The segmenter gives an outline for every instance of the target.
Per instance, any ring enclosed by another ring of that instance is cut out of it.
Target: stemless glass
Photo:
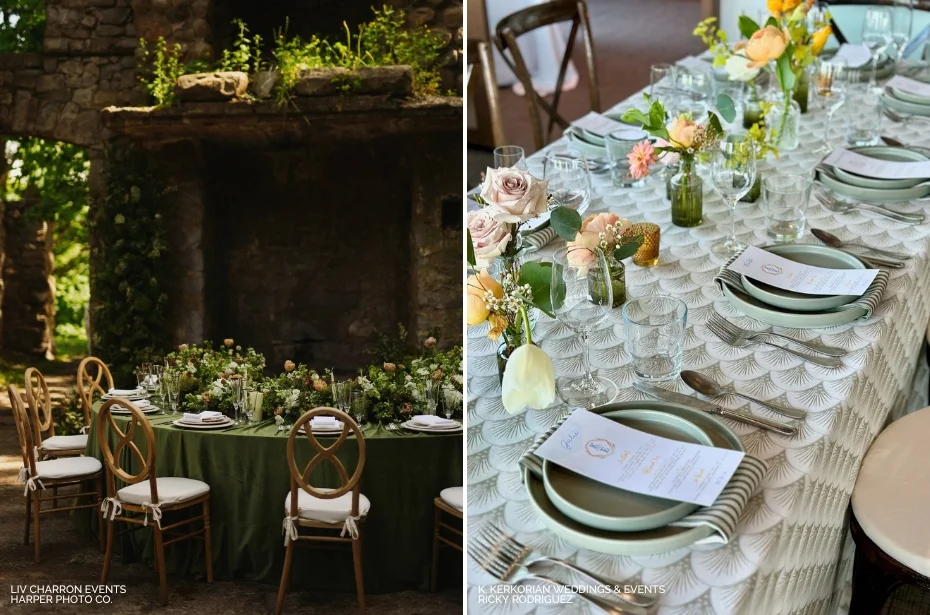
[[[687,317],[687,305],[679,299],[669,296],[657,295],[635,299],[627,302],[622,309],[623,318],[627,341],[627,349],[631,354],[634,377],[641,382],[665,381],[677,378],[681,370]]]
[[[846,60],[840,59],[835,60],[821,60],[814,69],[814,96],[819,105],[826,111],[826,119],[824,126],[823,144],[813,152],[820,156],[827,154],[833,149],[829,144],[829,136],[833,115],[846,102],[847,82]]]
[[[675,65],[664,63],[650,65],[650,83],[649,96],[652,101],[659,100],[667,110],[675,109],[677,105],[676,70]]]
[[[763,208],[767,221],[766,233],[778,243],[789,242],[802,236],[806,228],[806,212],[813,184],[811,174],[780,174],[766,177],[763,182]]]
[[[869,85],[874,87],[876,80],[876,71],[878,59],[881,53],[893,40],[893,14],[891,9],[887,7],[867,7],[862,26],[862,42],[869,50],[872,56],[871,71]]]
[[[495,148],[493,153],[494,159],[494,168],[516,167],[527,171],[527,166],[526,162],[524,148],[517,146],[508,145]]]
[[[730,206],[730,229],[727,237],[711,246],[711,251],[716,255],[728,258],[735,255],[747,247],[736,238],[736,218],[735,211],[738,201],[749,192],[755,180],[756,174],[756,155],[754,142],[749,139],[739,141],[725,141],[718,144],[713,156],[712,178],[715,189]]]
[[[678,113],[689,113],[694,121],[702,122],[706,119],[708,108],[708,102],[710,98],[712,89],[710,80],[706,74],[700,72],[685,70],[677,71],[676,81],[677,83]]]
[[[593,407],[611,402],[617,396],[617,385],[609,379],[594,373],[590,366],[588,340],[590,333],[606,319],[612,308],[613,298],[610,270],[603,252],[599,248],[575,247],[562,247],[555,253],[552,264],[550,294],[553,311],[561,323],[580,335],[582,346],[583,375],[579,378],[564,377],[557,380],[556,387],[560,397],[573,407]]]
[[[591,189],[589,174],[585,160],[561,154],[548,154],[544,160],[544,179],[548,180],[548,191],[562,205],[579,211],[584,209],[590,201]]]
[[[648,139],[648,132],[633,128],[626,128],[608,134],[605,138],[605,144],[612,179],[613,187],[631,187],[642,183],[643,179],[634,179],[631,173],[628,156],[636,144]]]

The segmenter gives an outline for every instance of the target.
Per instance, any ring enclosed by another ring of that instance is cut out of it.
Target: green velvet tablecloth
[[[290,486],[286,458],[287,432],[277,432],[274,424],[223,431],[184,430],[171,425],[171,416],[155,415],[151,417],[156,443],[156,474],[160,477],[188,477],[210,484],[213,566],[216,579],[245,579],[273,583],[280,581],[284,552],[282,529],[284,502]],[[368,455],[361,481],[361,491],[371,502],[364,533],[364,571],[366,592],[377,593],[427,586],[433,526],[433,499],[446,487],[462,485],[462,434],[397,434],[377,424],[363,427]],[[350,547],[334,549],[300,548],[295,555],[292,577],[293,587],[353,591],[354,582]],[[188,540],[166,547],[169,572],[200,577],[204,574],[202,541]],[[125,535],[119,548],[114,548],[114,557],[142,557],[152,565],[151,531],[145,529]],[[339,478],[331,463],[325,462],[313,472],[314,486],[337,487]],[[357,462],[357,443],[353,436],[344,443],[338,455],[351,475]],[[86,533],[97,532],[96,516],[85,510],[74,512],[73,518]],[[96,432],[98,402],[95,406],[86,454],[102,459]],[[314,452],[306,438],[301,435],[296,447],[298,467],[303,468]],[[137,431],[136,442],[145,454],[143,435]],[[127,418],[115,417],[124,430]],[[336,438],[323,438],[319,441],[325,446]]]

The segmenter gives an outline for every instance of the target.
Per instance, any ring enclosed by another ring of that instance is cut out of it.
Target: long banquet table
[[[529,505],[517,461],[532,442],[570,409],[563,404],[510,416],[501,404],[495,343],[487,340],[485,325],[468,330],[467,506],[470,529],[491,521],[546,554],[561,557],[621,584],[663,585],[659,613],[718,614],[846,613],[853,548],[848,539],[848,504],[859,466],[870,444],[888,420],[927,404],[927,367],[924,341],[930,318],[930,222],[913,227],[865,214],[833,214],[813,202],[808,210],[809,227],[824,228],[843,238],[914,255],[905,269],[893,270],[883,301],[870,320],[827,329],[811,330],[775,329],[783,333],[848,349],[843,368],[825,368],[805,363],[771,348],[735,349],[718,341],[703,324],[714,311],[746,329],[767,328],[731,306],[711,281],[722,261],[710,254],[709,245],[727,233],[728,209],[704,177],[704,225],[691,229],[672,226],[663,182],[654,177],[635,189],[614,189],[605,175],[591,175],[596,196],[587,214],[608,210],[635,221],[650,221],[661,225],[661,262],[651,269],[627,265],[628,297],[667,293],[685,300],[689,309],[683,368],[700,370],[745,393],[807,410],[810,414],[794,438],[727,421],[749,453],[766,460],[769,471],[742,515],[735,538],[727,545],[691,547],[650,556],[610,556],[574,546],[550,533]],[[618,402],[648,398],[631,387],[632,375],[618,308],[591,336],[591,365],[621,386]],[[569,329],[541,314],[533,337],[553,359],[557,374],[581,374],[579,340]],[[811,152],[821,144],[825,114],[813,104],[801,123],[801,147],[763,165],[762,172],[810,172],[818,158]],[[548,613],[531,602],[489,606],[486,596],[496,581],[468,558],[469,606],[472,613]],[[759,202],[737,207],[739,237],[756,246],[769,244]],[[881,132],[912,145],[930,146],[929,124],[894,125],[887,121]],[[542,153],[567,146],[562,138],[528,160],[530,173],[542,178]],[[844,145],[841,118],[860,109],[841,108],[832,135],[833,146]],[[546,260],[562,242],[557,240],[528,258]],[[609,111],[621,111],[642,102],[639,93]],[[930,201],[895,206],[913,212]],[[725,406],[750,410],[730,396]],[[583,612],[584,603],[577,599],[570,608]],[[818,243],[809,233],[800,242]],[[766,413],[753,404],[752,413]],[[678,391],[690,392],[680,381]]]
[[[286,456],[287,432],[278,433],[274,425],[219,431],[196,431],[177,428],[170,424],[171,417],[156,415],[151,418],[156,442],[156,473],[158,477],[179,476],[205,481],[211,488],[211,518],[214,574],[218,580],[240,579],[279,583],[284,557],[282,526],[285,499],[290,487]],[[434,499],[443,488],[462,485],[462,434],[398,434],[378,425],[364,425],[367,459],[360,486],[371,505],[364,532],[364,572],[366,592],[375,593],[427,587],[432,544]],[[354,581],[351,548],[334,549],[307,548],[297,551],[291,575],[293,587],[354,592]],[[187,540],[166,548],[169,573],[203,575],[203,542]],[[151,532],[137,532],[124,538],[121,549],[114,549],[115,555],[152,562]],[[339,481],[333,464],[323,463],[312,474],[313,485],[335,487]],[[355,469],[358,451],[354,437],[348,438],[337,455],[350,473]],[[96,432],[98,403],[95,407],[86,453],[102,460]],[[296,449],[299,468],[308,462],[314,451],[305,437],[299,436]],[[97,517],[77,510],[73,516],[85,531],[96,531]],[[138,429],[134,440],[145,454],[144,439]],[[123,430],[129,419],[113,416]],[[319,438],[323,446],[335,438]]]

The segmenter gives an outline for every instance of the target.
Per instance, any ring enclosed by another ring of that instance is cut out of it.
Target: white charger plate
[[[458,426],[451,428],[434,428],[418,425],[412,421],[408,420],[402,424],[402,427],[412,431],[427,433],[459,433],[463,431],[463,427],[460,423]]]
[[[235,425],[235,422],[228,418],[225,422],[212,423],[208,424],[185,423],[180,420],[173,421],[172,424],[179,428],[201,430],[218,430],[227,428]]]

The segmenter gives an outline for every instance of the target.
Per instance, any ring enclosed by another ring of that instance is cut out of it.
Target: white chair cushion
[[[175,504],[196,498],[211,491],[209,485],[201,481],[180,477],[161,477],[155,479],[156,483],[159,505]],[[149,479],[142,481],[118,490],[117,497],[121,502],[138,505],[151,501],[151,493]]]
[[[81,434],[80,435],[60,436],[53,436],[43,440],[41,445],[42,449],[48,452],[55,451],[85,449],[87,442],[87,435]]]
[[[298,518],[334,524],[343,524],[351,513],[352,497],[351,492],[332,499],[322,499],[313,496],[299,488],[298,493]],[[370,502],[363,494],[359,494],[359,517],[365,517],[370,509]],[[285,515],[290,515],[291,494],[289,492],[285,501]],[[321,488],[317,491],[326,492],[334,490]]]
[[[925,408],[897,420],[878,435],[862,462],[852,496],[853,512],[866,535],[885,553],[905,566],[924,576],[930,576],[930,526],[927,522],[927,508],[930,501],[930,449],[927,445],[927,438],[930,433],[930,408]]]
[[[36,469],[39,479],[65,479],[83,476],[95,473],[102,470],[102,465],[100,461],[95,458],[83,456],[41,461],[36,464]]]
[[[440,498],[448,504],[459,510],[463,510],[464,501],[463,500],[463,487],[452,487],[441,490]]]

